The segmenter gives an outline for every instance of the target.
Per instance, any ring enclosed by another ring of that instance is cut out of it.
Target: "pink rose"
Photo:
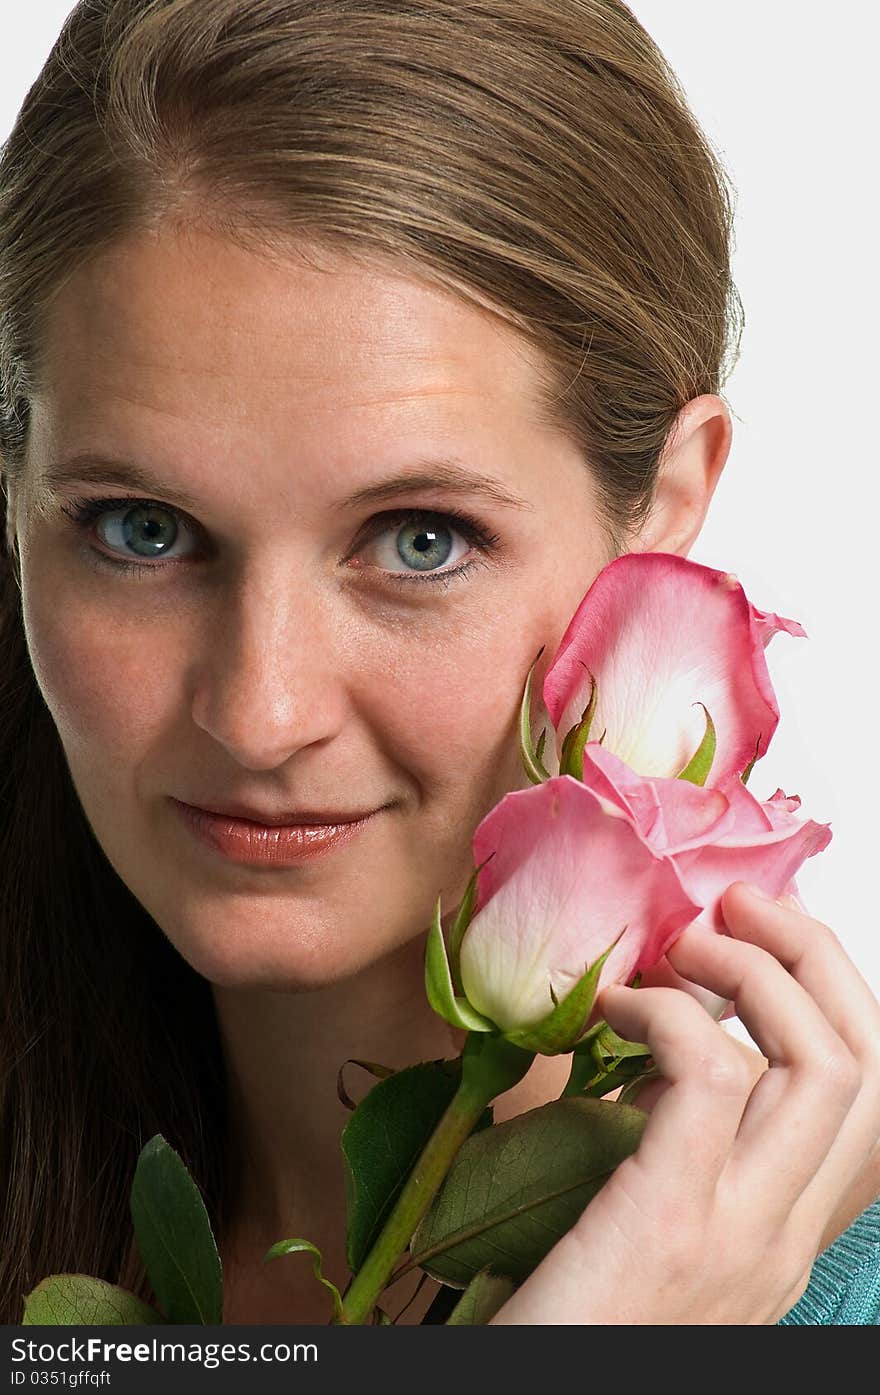
[[[558,772],[564,736],[579,723],[592,693],[590,673],[595,677],[598,695],[589,736],[614,753],[641,775],[675,777],[684,769],[701,744],[707,727],[703,704],[714,724],[716,747],[707,784],[718,785],[764,754],[780,717],[763,651],[778,630],[805,637],[801,624],[752,606],[735,576],[669,553],[626,553],[601,570],[573,616],[544,679],[542,695],[551,726],[545,725],[547,750],[555,746],[557,766],[545,766],[551,775]]]
[[[476,872],[452,930],[449,960],[440,928],[439,903],[429,942],[426,977],[430,1002],[457,1026],[502,1032],[521,1045],[550,1054],[569,1049],[592,1024],[593,1002],[600,989],[641,973],[645,982],[678,982],[718,1017],[726,1001],[674,975],[664,954],[686,927],[698,919],[710,934],[725,931],[720,898],[733,880],[746,879],[773,895],[796,892],[795,875],[805,860],[828,845],[831,827],[796,817],[801,801],[778,790],[763,803],[750,794],[741,777],[766,750],[779,715],[763,649],[779,629],[803,636],[801,625],[752,606],[735,577],[670,554],[644,553],[623,555],[602,570],[578,607],[544,680],[545,738],[565,773],[547,773],[542,745],[531,747],[530,678],[522,701],[521,750],[533,787],[507,794],[478,826],[472,843]]]
[[[474,862],[479,868],[475,908],[460,945],[460,977],[466,1000],[473,1009],[507,1033],[537,1025],[554,1010],[553,992],[560,1001],[617,940],[601,971],[601,984],[627,981],[642,964],[654,963],[701,908],[685,890],[671,858],[653,848],[629,813],[567,774],[505,796],[478,826],[473,841]],[[587,1003],[573,1039],[581,1034],[591,1002]]]
[[[473,845],[474,862],[479,868],[474,911],[459,946],[460,980],[468,1005],[508,1034],[534,1027],[546,1018],[586,972],[617,939],[598,976],[592,997],[609,984],[629,981],[637,970],[647,977],[685,927],[698,918],[712,932],[724,930],[720,900],[730,882],[745,878],[775,895],[791,889],[797,869],[831,840],[830,827],[795,817],[800,801],[779,791],[761,804],[735,776],[721,789],[706,789],[684,780],[639,776],[614,754],[591,741],[584,749],[584,782],[565,775],[505,796],[477,828]],[[566,1049],[590,1024],[591,999]],[[724,1006],[724,1000],[707,993],[706,1010]]]

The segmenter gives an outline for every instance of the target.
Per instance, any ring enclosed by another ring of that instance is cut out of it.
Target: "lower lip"
[[[217,815],[172,799],[188,827],[207,845],[227,858],[239,863],[277,867],[297,865],[348,843],[375,817],[375,813],[355,822],[332,825],[269,826],[225,815]]]

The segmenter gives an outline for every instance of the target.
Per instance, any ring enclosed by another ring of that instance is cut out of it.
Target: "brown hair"
[[[718,393],[739,353],[743,309],[730,272],[733,213],[726,171],[688,108],[677,80],[648,34],[619,0],[248,0],[80,0],[28,93],[0,159],[0,459],[11,498],[26,500],[29,405],[42,380],[41,346],[54,295],[83,262],[128,233],[169,222],[210,227],[253,249],[280,253],[312,243],[368,262],[383,258],[500,316],[539,353],[542,417],[575,441],[599,486],[604,526],[615,551],[649,513],[662,451],[681,407],[702,393]],[[178,1149],[201,1189],[218,1234],[224,1216],[225,1075],[210,986],[178,954],[105,859],[82,812],[53,722],[35,682],[22,622],[15,522],[10,516],[0,543],[0,1323],[20,1323],[24,1296],[44,1275],[67,1271],[91,1273],[152,1297],[132,1242],[128,1195],[138,1151],[156,1131]]]

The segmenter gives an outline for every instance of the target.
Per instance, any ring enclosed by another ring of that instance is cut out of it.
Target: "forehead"
[[[78,268],[57,293],[46,328],[44,381],[32,404],[30,439],[37,479],[61,460],[90,453],[138,463],[196,498],[245,502],[253,485],[262,496],[323,509],[428,460],[459,460],[523,501],[558,499],[560,508],[593,511],[596,500],[578,447],[554,425],[544,423],[537,393],[542,379],[537,350],[496,312],[379,259],[369,265],[338,255],[260,254],[212,233],[166,229],[131,237]]]
[[[208,232],[167,230],[131,237],[79,268],[58,293],[47,327],[45,387],[57,410],[68,414],[93,399],[116,395],[124,401],[161,390],[170,409],[178,396],[190,408],[196,395],[234,411],[253,412],[254,394],[262,407],[334,415],[343,410],[417,401],[422,409],[443,397],[468,399],[469,409],[524,406],[535,390],[534,349],[499,317],[390,264],[363,265],[352,259],[325,254],[313,265],[291,250],[290,257],[261,255]]]

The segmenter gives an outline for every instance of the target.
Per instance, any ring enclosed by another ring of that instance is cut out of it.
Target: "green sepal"
[[[601,1029],[594,1040],[605,1057],[616,1060],[627,1057],[644,1056],[652,1053],[649,1044],[630,1041],[621,1037],[612,1029],[608,1023],[603,1021],[599,1024]]]
[[[601,1098],[620,1086],[625,1085],[642,1076],[652,1061],[653,1057],[624,1057],[610,1061],[600,1070],[596,1070],[588,1055],[573,1054],[571,1071],[567,1082],[559,1098],[575,1095],[596,1098]]]
[[[573,1049],[570,1075],[560,1097],[583,1093],[599,1098],[626,1081],[644,1068],[646,1060],[652,1056],[649,1044],[628,1041],[617,1034],[604,1019],[600,1019],[586,1032]],[[629,986],[637,988],[642,976],[640,971],[635,973]]]
[[[491,1100],[507,1091],[519,1082],[531,1067],[536,1053],[507,1039],[497,1028],[492,1034],[468,1035],[460,1056],[463,1085]]]
[[[628,1103],[637,1090],[650,1081],[663,1078],[660,1070],[655,1064],[647,1069],[636,1073],[634,1078],[625,1085],[618,1097],[617,1103]],[[634,1107],[639,1107],[637,1102]]]
[[[476,893],[478,874],[494,855],[494,851],[474,870],[450,930],[449,955],[450,970],[454,994],[463,994],[463,987],[460,972],[460,951],[462,939],[471,921]]]
[[[355,1101],[351,1099],[344,1087],[343,1075],[346,1065],[355,1064],[360,1066],[378,1079],[384,1079],[394,1074],[395,1070],[380,1064],[367,1061],[356,1058],[347,1058],[339,1069],[337,1076],[337,1095],[341,1103],[350,1111],[354,1111],[357,1106]]]
[[[615,1034],[604,1019],[599,1019],[589,1030],[585,1032],[574,1047],[573,1051],[578,1054],[592,1053],[592,1045],[595,1038],[601,1033],[608,1033],[620,1043],[624,1040]],[[636,971],[630,981],[626,986],[634,988],[638,987],[643,976],[641,971]]]
[[[681,770],[676,778],[685,779],[699,786],[705,785],[715,754],[717,742],[715,728],[708,710],[701,702],[706,718],[706,729],[699,747],[685,767]]]
[[[538,1023],[522,1028],[503,1032],[504,1039],[529,1051],[544,1055],[554,1055],[572,1051],[581,1034],[592,1005],[601,970],[607,958],[625,932],[626,926],[611,945],[585,972],[581,978],[561,1001],[557,999],[551,984],[550,993],[555,1007]]]
[[[534,670],[546,646],[542,646],[529,670],[521,703],[519,726],[520,753],[525,772],[533,784],[540,784],[551,778],[550,772],[546,770],[541,759],[546,731],[546,727],[542,732],[537,752],[534,748],[531,731],[531,692]]]
[[[316,1278],[331,1292],[334,1308],[334,1317],[338,1321],[342,1315],[343,1308],[341,1295],[335,1285],[322,1275],[322,1258],[320,1250],[312,1243],[302,1239],[288,1239],[276,1242],[269,1250],[264,1257],[263,1262],[291,1253],[305,1251],[310,1253],[313,1257],[313,1270]]]
[[[760,741],[761,737],[760,734],[756,742],[755,754],[741,776],[742,783],[746,784],[753,768],[758,758],[758,753],[760,746]]]
[[[543,755],[547,734],[547,728],[546,723],[542,728],[535,751],[536,764],[544,769],[543,762]]]
[[[589,702],[582,714],[580,721],[567,734],[563,743],[560,764],[560,775],[569,774],[583,782],[583,751],[587,742],[597,703],[598,687],[596,680],[591,671],[586,669],[592,684]]]
[[[438,896],[434,916],[427,940],[425,963],[425,982],[428,1001],[433,1010],[453,1026],[470,1031],[484,1032],[497,1030],[496,1024],[473,1009],[465,997],[455,995],[441,924],[441,897]]]

